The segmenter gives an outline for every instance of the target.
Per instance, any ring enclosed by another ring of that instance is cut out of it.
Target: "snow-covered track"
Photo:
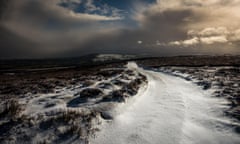
[[[240,138],[238,134],[236,134],[230,126],[236,125],[231,120],[225,117],[222,111],[224,100],[212,97],[210,93],[193,84],[190,82],[180,78],[158,72],[149,71],[135,68],[145,74],[148,78],[148,86],[145,92],[138,93],[135,100],[127,104],[128,108],[117,108],[118,113],[115,115],[113,120],[109,121],[103,121],[100,132],[95,135],[98,135],[90,140],[92,144],[240,144]]]

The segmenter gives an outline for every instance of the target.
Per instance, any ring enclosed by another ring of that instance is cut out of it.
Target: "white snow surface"
[[[232,120],[224,116],[223,111],[226,107],[222,104],[227,102],[223,99],[211,97],[211,93],[208,91],[204,91],[199,87],[190,82],[180,78],[162,73],[158,72],[144,70],[137,68],[134,63],[130,63],[127,67],[136,69],[145,74],[148,78],[148,85],[147,89],[136,96],[133,101],[128,101],[126,105],[121,105],[114,110],[118,112],[114,115],[114,119],[110,121],[103,120],[103,124],[100,126],[101,132],[96,133],[96,137],[90,139],[90,144],[240,144],[240,138],[238,134],[236,134],[230,126],[239,125]]]

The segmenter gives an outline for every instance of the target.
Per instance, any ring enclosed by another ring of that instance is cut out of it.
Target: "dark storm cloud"
[[[1,0],[0,3],[0,48],[0,58],[20,58],[31,57],[32,53],[33,53],[31,48],[37,45],[24,38],[9,30],[4,27],[3,28],[2,22],[4,22],[7,18],[6,10],[7,12],[9,8],[12,3],[12,0]]]
[[[2,20],[3,13],[5,10],[7,6],[8,2],[7,0],[3,0],[1,1],[0,2],[0,17]]]
[[[117,37],[121,36],[120,40],[124,40],[126,42],[131,43],[135,45],[138,40],[144,41],[145,43],[154,42],[157,40],[164,41],[169,41],[174,39],[178,39],[184,37],[186,37],[186,35],[181,28],[183,28],[181,27],[187,23],[181,20],[191,15],[191,11],[187,10],[170,10],[168,11],[163,11],[165,12],[151,14],[147,13],[144,14],[145,16],[144,20],[140,22],[141,24],[137,29],[125,30],[120,31],[115,33],[118,33]]]
[[[105,2],[106,6],[99,6],[92,0],[51,0],[47,1],[39,0],[12,0],[11,4],[6,4],[6,1],[2,1],[4,10],[1,7],[2,17],[0,27],[1,35],[1,48],[1,57],[21,57],[25,55],[27,57],[76,56],[91,53],[126,53],[139,54],[162,55],[171,55],[205,53],[224,53],[239,52],[238,45],[240,38],[240,17],[239,12],[240,0],[227,1],[215,0],[206,1],[202,0],[159,0],[149,3],[142,0],[133,0],[131,9],[126,10],[127,6],[122,6],[116,7],[116,3],[111,5]],[[124,8],[124,10],[118,9],[119,8]],[[64,2],[64,6],[60,4]],[[83,6],[79,7],[80,3]]]
[[[140,54],[161,55],[188,54],[192,52],[192,50],[186,49],[179,49],[179,47],[174,46],[170,47],[166,47],[166,45],[157,45],[157,42],[163,43],[169,43],[169,42],[181,39],[186,39],[188,36],[184,28],[182,28],[190,22],[183,20],[193,16],[193,11],[190,9],[171,9],[166,11],[159,11],[155,12],[149,11],[145,11],[140,15],[144,15],[139,20],[140,26],[136,29],[123,29],[115,31],[108,33],[104,35],[97,35],[88,41],[87,40],[83,46],[89,50],[100,52],[114,52],[122,53],[127,52],[133,54]],[[78,49],[76,48],[72,53],[77,53]],[[142,42],[141,44],[138,44],[138,40]]]
[[[109,30],[112,26],[108,26],[108,24],[103,24],[104,21],[117,21],[120,17],[111,16],[107,16],[94,14],[76,13],[70,10],[58,6],[59,0],[41,1],[43,0],[27,0],[17,1],[15,0],[7,7],[3,13],[4,17],[0,25],[2,30],[3,28],[5,33],[10,32],[4,35],[16,35],[11,38],[13,39],[8,39],[8,42],[2,40],[1,43],[5,48],[0,50],[5,51],[6,47],[7,48],[12,49],[13,55],[15,55],[15,49],[21,49],[23,53],[32,53],[32,57],[41,56],[46,56],[42,54],[56,55],[60,52],[70,49],[75,45],[79,45],[83,42],[90,37],[99,33],[103,33]],[[25,48],[19,47],[22,45],[16,44],[14,47],[15,40],[19,42],[20,41],[23,43],[33,43],[36,45],[33,47],[30,45],[26,44]]]
[[[145,53],[157,55],[163,55],[170,54],[168,55],[189,54],[216,54],[233,53],[235,54],[240,52],[237,43],[240,39],[239,21],[235,20],[240,18],[237,10],[239,5],[239,1],[224,2],[219,0],[204,2],[199,0],[188,2],[190,1],[173,1],[175,0],[166,1],[162,0],[156,4],[138,13],[135,18],[141,26],[134,30],[129,30],[114,32],[117,34],[110,34],[98,37],[88,42],[85,46],[91,49],[101,51],[105,50],[108,52],[115,48],[119,52],[123,52],[125,51],[137,54],[141,53]],[[141,44],[137,44],[137,41],[141,41]],[[209,9],[210,6],[213,9]]]
[[[32,50],[32,47],[36,47],[36,45],[28,40],[25,39],[16,35],[16,34],[9,31],[8,30],[1,27],[0,28],[0,41],[1,47],[0,54],[0,58],[22,58],[31,57],[34,52],[36,55],[35,51]]]

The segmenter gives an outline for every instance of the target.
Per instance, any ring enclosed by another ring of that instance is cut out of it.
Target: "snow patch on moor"
[[[18,100],[19,105],[23,108],[15,119],[10,118],[8,119],[0,119],[1,129],[0,131],[2,134],[0,138],[0,143],[71,143],[84,144],[89,143],[88,138],[95,135],[95,132],[99,129],[95,126],[100,124],[102,119],[111,119],[111,117],[108,113],[109,110],[114,108],[119,103],[123,103],[132,96],[136,95],[141,86],[146,84],[146,77],[140,73],[129,68],[115,69],[102,69],[98,72],[101,77],[96,77],[90,80],[67,87],[56,89],[54,93],[30,95],[22,98]]]

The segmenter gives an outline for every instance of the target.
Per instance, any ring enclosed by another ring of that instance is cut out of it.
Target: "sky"
[[[1,0],[0,5],[0,59],[31,58],[72,57],[95,53],[113,53],[158,56],[187,55],[199,55],[206,54],[210,55],[223,54],[240,54],[240,0]]]

